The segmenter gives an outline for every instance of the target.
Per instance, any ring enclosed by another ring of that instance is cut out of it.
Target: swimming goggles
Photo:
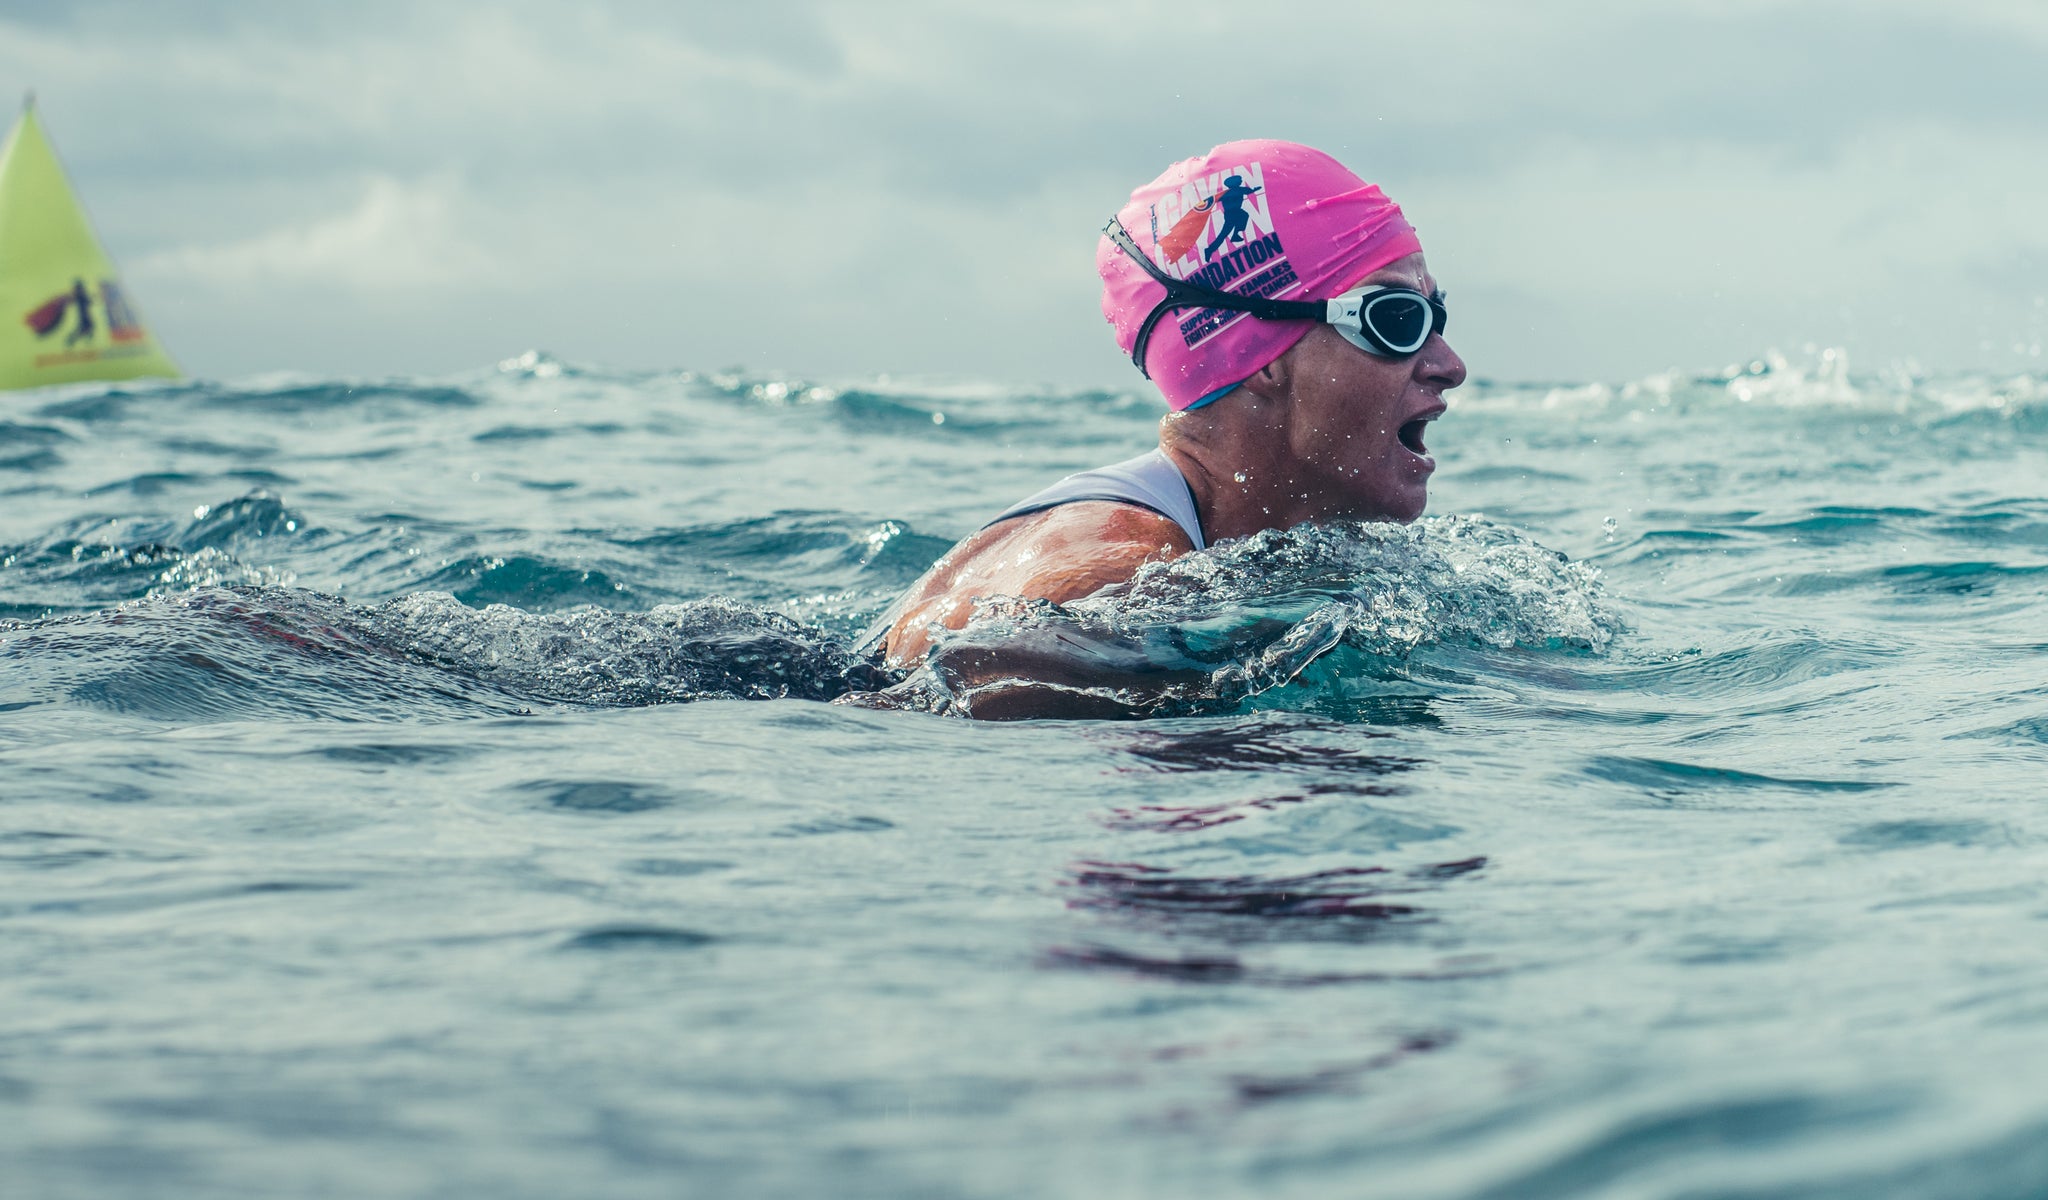
[[[1141,324],[1132,348],[1131,359],[1146,378],[1145,353],[1154,327],[1167,312],[1188,307],[1239,311],[1264,320],[1314,320],[1331,325],[1347,341],[1370,354],[1391,358],[1409,357],[1419,351],[1432,333],[1442,334],[1447,324],[1447,313],[1442,294],[1430,295],[1405,287],[1363,286],[1326,301],[1292,301],[1240,295],[1175,279],[1163,272],[1131,237],[1118,218],[1112,217],[1102,233],[1166,289],[1166,293]]]

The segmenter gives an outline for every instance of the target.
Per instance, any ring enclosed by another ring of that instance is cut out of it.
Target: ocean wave
[[[828,700],[855,689],[885,683],[889,677],[822,630],[780,613],[716,597],[629,614],[588,607],[540,615],[497,604],[474,610],[447,594],[427,591],[367,609],[365,618],[382,640],[456,672],[522,696],[577,704],[636,705],[716,698]]]
[[[1889,414],[1930,419],[1979,413],[2019,420],[2048,410],[2048,374],[1971,372],[1931,375],[1912,364],[1894,364],[1876,373],[1853,373],[1845,349],[1809,346],[1794,355],[1773,349],[1753,359],[1709,371],[1667,370],[1620,383],[1590,382],[1559,383],[1479,381],[1448,395],[1453,408],[1550,411],[1573,415],[1662,411],[1672,412],[1715,411],[1733,408],[1843,411],[1849,415]]]
[[[874,375],[817,377],[772,370],[627,370],[569,361],[531,349],[485,368],[438,377],[322,377],[284,371],[236,379],[143,380],[68,385],[40,390],[36,418],[85,424],[159,418],[172,411],[266,414],[282,418],[335,415],[404,417],[497,407],[517,412],[522,399],[622,395],[644,403],[683,397],[746,409],[820,409],[851,431],[915,433],[937,425],[950,435],[1084,422],[1090,430],[1138,428],[1152,424],[1162,409],[1155,393],[1143,386],[1099,387],[1009,383],[977,378]],[[1841,409],[1856,412],[2024,415],[2048,408],[2048,371],[1930,371],[1908,360],[1857,370],[1844,348],[1809,345],[1789,351],[1771,347],[1751,358],[1709,369],[1672,368],[1621,381],[1475,379],[1447,396],[1454,407],[1589,414],[1638,410]],[[0,446],[16,432],[65,442],[76,438],[68,429],[17,424],[0,426]],[[500,421],[499,439],[538,436],[552,431]]]
[[[956,715],[1002,715],[995,694],[1045,680],[1118,715],[1229,711],[1299,684],[1306,705],[1401,680],[1403,659],[1426,644],[1600,652],[1622,628],[1602,600],[1596,572],[1482,518],[1440,517],[1409,526],[1351,525],[1265,533],[1144,569],[1128,584],[1068,605],[998,598],[984,602],[966,629],[942,637],[929,665],[905,679],[854,653],[840,636],[778,608],[715,596],[625,613],[587,604],[540,613],[431,589],[365,605],[305,589],[235,559],[217,544],[191,549],[46,548],[44,555],[103,575],[107,585],[151,590],[106,612],[0,623],[5,655],[34,665],[17,703],[81,700],[94,707],[203,719],[223,713],[353,717],[399,711],[426,695],[433,711],[459,710],[465,698],[494,713],[510,699],[585,706],[633,706],[722,698],[831,700],[854,694],[870,702]],[[193,526],[258,538],[297,520],[273,500],[202,514]],[[176,664],[176,687],[158,678],[163,661]]]
[[[204,585],[122,604],[105,612],[0,623],[0,656],[14,667],[0,690],[0,707],[70,706],[178,721],[254,718],[389,719],[406,716],[492,715],[518,710],[522,701],[609,708],[719,699],[825,699],[892,680],[830,635],[779,612],[714,598],[626,614],[590,607],[536,614],[497,603],[474,609],[446,593],[423,592],[368,606],[300,588]]]

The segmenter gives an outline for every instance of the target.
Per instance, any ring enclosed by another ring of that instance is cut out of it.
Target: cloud
[[[59,9],[0,9],[0,83],[35,72],[50,127],[116,254],[150,282],[144,299],[199,370],[322,365],[358,356],[406,370],[456,367],[538,342],[566,354],[639,366],[771,361],[810,371],[958,370],[1082,382],[1128,382],[1127,368],[1103,335],[1090,262],[1101,217],[1166,163],[1235,136],[1286,136],[1323,146],[1382,182],[1414,215],[1454,296],[1474,366],[1490,374],[1610,375],[1750,354],[1776,338],[1865,335],[1841,311],[1910,302],[1914,289],[2017,276],[1999,264],[2039,249],[2027,209],[2048,158],[2048,16],[2021,0],[1963,0],[1937,13],[1903,0],[1703,0],[1297,6],[1276,14],[1205,0],[966,6],[931,0],[753,6],[644,0],[299,6],[75,0]],[[1934,324],[1867,340],[1933,364],[1985,361]],[[452,297],[429,321],[389,318],[413,293]],[[295,326],[264,310],[266,290],[293,292]]]
[[[372,177],[357,204],[347,211],[221,243],[186,245],[160,250],[135,262],[133,275],[167,287],[191,284],[219,289],[304,288],[340,287],[368,293],[421,289],[474,288],[500,282],[508,275],[505,266],[473,241],[459,210],[472,206],[462,192],[447,180],[408,183],[386,177]]]

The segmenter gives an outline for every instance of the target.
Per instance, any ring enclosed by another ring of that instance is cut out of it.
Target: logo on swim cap
[[[1285,255],[1266,197],[1266,167],[1256,161],[1196,176],[1150,204],[1155,263],[1174,278],[1238,295],[1273,298],[1301,282]],[[1250,316],[1221,309],[1183,309],[1174,320],[1183,343],[1191,350]]]
[[[1271,298],[1292,288],[1300,282],[1284,251],[1265,196],[1263,164],[1257,160],[1191,178],[1149,206],[1156,250],[1153,260],[1174,278],[1235,294]],[[1250,319],[1247,314],[1214,309],[1188,309],[1174,315],[1183,343],[1191,349],[1241,320]]]

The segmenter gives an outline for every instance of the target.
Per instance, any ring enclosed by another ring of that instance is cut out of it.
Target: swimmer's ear
[[[1295,348],[1291,346],[1288,350],[1247,378],[1240,386],[1264,399],[1279,400],[1286,398],[1289,394]]]

